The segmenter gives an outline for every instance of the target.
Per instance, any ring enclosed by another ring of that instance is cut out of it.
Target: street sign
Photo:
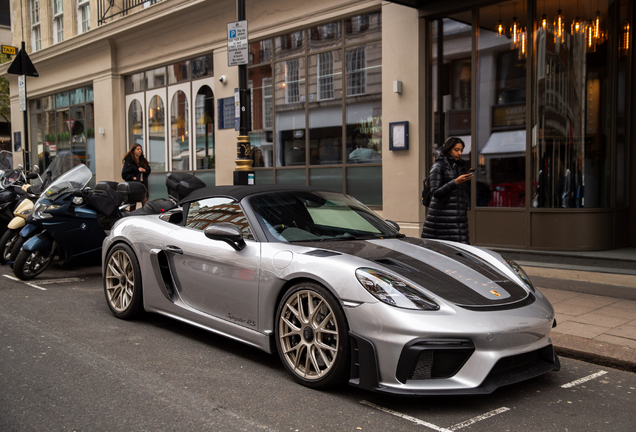
[[[248,35],[247,20],[232,22],[227,24],[228,48],[228,66],[232,66],[247,65],[249,61],[248,48]]]
[[[8,68],[7,73],[18,75],[23,75],[35,77],[39,77],[38,73],[25,50],[21,49],[18,54],[14,59],[10,67]],[[26,57],[25,61],[26,65],[26,70],[23,70],[23,57]]]
[[[16,55],[17,51],[17,47],[10,46],[6,45],[1,45],[2,53],[2,54],[11,55]]]
[[[26,79],[25,75],[20,75],[18,78],[18,83],[19,105],[19,111],[24,112],[22,111],[26,111]]]

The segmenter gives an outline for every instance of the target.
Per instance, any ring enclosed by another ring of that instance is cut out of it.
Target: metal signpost
[[[23,127],[24,135],[23,156],[24,166],[27,172],[30,170],[30,161],[28,133],[27,95],[26,76],[39,77],[38,73],[26,52],[25,43],[26,42],[22,41],[20,50],[16,57],[7,71],[8,73],[18,75],[19,108],[23,113]],[[15,55],[16,47],[2,45],[2,53],[9,54]]]
[[[239,134],[237,142],[237,159],[235,160],[236,166],[234,173],[234,185],[243,185],[254,184],[254,172],[252,169],[251,148],[249,134],[251,115],[250,110],[249,95],[247,87],[247,65],[249,61],[248,38],[248,31],[247,22],[245,19],[245,0],[237,0],[237,22],[227,23],[228,49],[228,66],[238,66],[239,77],[238,100]]]

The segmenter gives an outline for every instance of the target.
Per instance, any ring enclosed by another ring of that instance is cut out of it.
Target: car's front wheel
[[[279,304],[276,317],[276,341],[279,354],[286,368],[299,383],[312,388],[326,388],[342,384],[348,380],[350,365],[350,346],[346,319],[343,311],[335,297],[323,286],[310,282],[305,282],[296,285],[286,292]]]
[[[104,290],[107,303],[113,314],[117,317],[123,319],[135,319],[143,313],[142,287],[140,267],[136,256],[133,250],[127,244],[117,244],[109,253],[105,261],[104,282]]]

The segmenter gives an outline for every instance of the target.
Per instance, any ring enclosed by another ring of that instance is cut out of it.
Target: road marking
[[[508,407],[502,407],[471,419],[454,425],[449,428],[444,428],[408,415],[386,408],[374,404],[364,400],[359,402],[376,409],[395,416],[429,428],[439,432],[452,432],[474,424],[478,422],[510,410]]]
[[[79,278],[64,278],[56,279],[42,280],[38,281],[38,284],[23,281],[16,277],[10,275],[4,274],[3,276],[9,279],[16,281],[25,283],[27,285],[40,290],[46,291],[47,289],[38,285],[43,285],[56,283],[77,282],[83,281]]]
[[[489,412],[485,414],[478,416],[466,421],[455,425],[450,428],[451,431],[455,431],[463,428],[469,426],[478,422],[510,410],[510,409],[506,407],[502,407],[495,410]]]
[[[451,430],[439,427],[435,425],[421,420],[395,411],[390,409],[379,406],[367,401],[362,400],[361,403],[376,409],[395,416],[412,422],[421,425],[425,426],[439,432],[451,432]]]
[[[583,383],[599,377],[603,375],[609,373],[606,371],[599,371],[599,372],[577,380],[571,382],[563,385],[560,387],[565,388],[570,388]]]
[[[39,279],[38,284],[42,285],[56,283],[76,282],[80,282],[83,280],[79,278],[71,278],[50,279],[48,280],[40,280]]]

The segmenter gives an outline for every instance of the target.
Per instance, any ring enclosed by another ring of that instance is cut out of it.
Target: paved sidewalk
[[[636,280],[636,276],[630,275],[566,270],[529,266],[523,266],[536,286],[551,302],[556,312],[557,326],[551,334],[557,354],[611,367],[636,372],[636,299]]]

